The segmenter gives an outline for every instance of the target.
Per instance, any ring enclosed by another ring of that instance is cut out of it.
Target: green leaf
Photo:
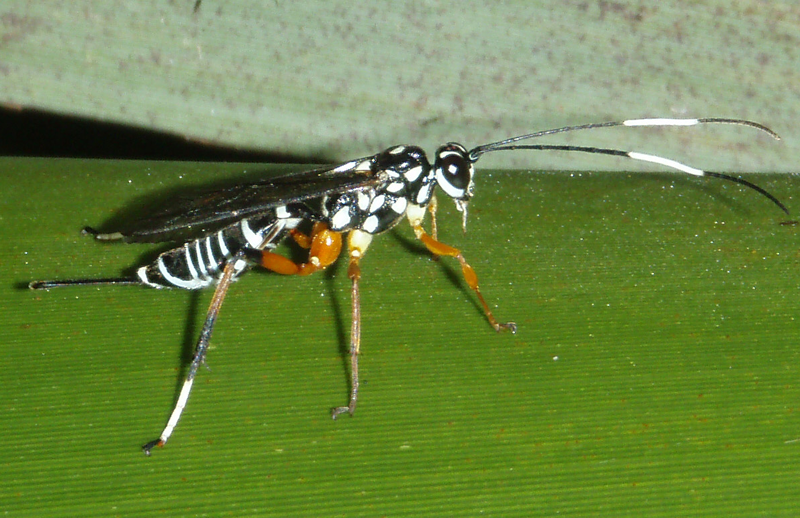
[[[800,462],[798,315],[797,226],[779,224],[785,216],[765,198],[731,183],[665,174],[571,174],[480,171],[466,236],[461,233],[459,213],[441,199],[439,238],[462,249],[480,277],[482,290],[499,319],[516,320],[518,334],[494,334],[452,260],[431,261],[405,223],[375,241],[364,260],[362,387],[356,416],[332,421],[328,409],[346,402],[349,285],[342,265],[305,279],[252,271],[232,287],[215,330],[206,370],[201,371],[183,418],[168,446],[147,459],[138,448],[159,434],[175,400],[210,294],[133,287],[77,288],[32,292],[23,287],[31,279],[114,277],[157,251],[159,247],[100,243],[79,234],[80,228],[113,219],[118,211],[169,190],[238,176],[244,165],[5,159],[2,222],[2,378],[0,509],[11,516],[92,516],[99,515],[422,516],[483,514],[497,516],[792,516]],[[788,176],[748,177],[791,206],[799,193]],[[287,170],[265,166],[263,175]]]

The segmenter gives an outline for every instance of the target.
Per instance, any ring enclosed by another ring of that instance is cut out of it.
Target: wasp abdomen
[[[216,232],[160,254],[153,263],[137,269],[137,277],[145,285],[156,288],[173,287],[191,290],[201,289],[214,284],[218,281],[226,264],[243,248],[274,248],[288,229],[297,224],[292,220],[283,220],[272,215],[254,220],[246,219]],[[235,277],[249,267],[247,261],[239,260],[235,266]],[[275,228],[277,224],[282,228],[265,242],[266,238]]]

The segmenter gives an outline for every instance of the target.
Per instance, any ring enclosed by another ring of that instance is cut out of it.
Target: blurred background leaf
[[[628,147],[691,158],[701,168],[747,171],[795,171],[800,145],[793,135],[798,115],[800,8],[795,3],[719,0],[700,3],[678,1],[554,2],[386,2],[141,1],[32,2],[9,0],[0,5],[0,74],[0,101],[10,108],[33,108],[180,135],[190,140],[263,151],[300,160],[337,161],[370,154],[396,143],[415,143],[429,149],[453,139],[471,146],[516,134],[571,124],[651,116],[678,117],[716,116],[758,119],[788,137],[783,145],[760,154],[761,141],[731,129],[626,130],[564,136],[562,140]],[[598,169],[628,167],[615,160],[541,153],[534,158],[517,154],[495,155],[487,166]]]

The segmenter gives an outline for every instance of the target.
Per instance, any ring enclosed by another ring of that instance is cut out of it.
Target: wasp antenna
[[[777,133],[763,124],[743,119],[717,118],[644,118],[562,127],[518,136],[473,148],[468,154],[470,160],[474,163],[485,153],[497,151],[522,150],[553,150],[612,155],[653,163],[691,175],[715,177],[743,185],[765,196],[788,215],[789,211],[783,203],[764,189],[746,180],[720,173],[711,173],[664,157],[633,151],[583,146],[557,145],[515,144],[521,141],[561,133],[590,129],[606,128],[619,126],[642,127],[689,126],[704,124],[726,124],[750,127],[766,133],[776,140],[782,140]]]
[[[663,127],[666,126],[691,126],[701,124],[725,124],[751,127],[766,133],[773,138],[780,141],[781,137],[774,131],[768,127],[760,123],[742,119],[720,118],[675,119],[667,118],[651,118],[649,119],[634,119],[623,121],[621,125],[633,127],[638,126]]]
[[[754,190],[767,198],[780,208],[786,215],[790,214],[786,206],[773,195],[764,189],[748,181],[729,175],[701,170],[674,160],[663,157],[637,152],[606,148],[565,145],[554,145],[514,144],[496,147],[490,151],[522,150],[552,150],[612,155],[656,164],[694,176],[705,176],[718,178],[737,183]]]
[[[697,176],[707,176],[721,179],[742,185],[751,189],[766,197],[776,205],[786,214],[790,214],[786,206],[772,194],[755,184],[741,178],[721,173],[706,171],[701,170],[673,160],[658,156],[635,152],[628,152],[627,156],[632,159],[654,163],[689,174]]]
[[[698,119],[699,123],[704,124],[708,123],[713,124],[728,124],[746,126],[754,128],[766,133],[776,140],[780,141],[782,138],[774,131],[768,127],[760,123],[747,120],[721,118],[702,118]]]
[[[761,194],[766,197],[781,209],[786,215],[790,215],[788,208],[779,200],[773,195],[764,189],[755,184],[741,178],[736,177],[721,173],[711,172],[705,172],[704,175],[706,176],[718,178],[733,182],[747,187]]]
[[[781,140],[780,136],[770,128],[760,123],[743,119],[719,118],[645,118],[641,119],[632,119],[621,121],[614,121],[561,127],[513,137],[496,142],[482,145],[474,148],[469,153],[470,158],[474,163],[483,153],[507,149],[508,144],[555,134],[585,130],[623,126],[634,127],[656,127],[679,126],[691,126],[703,124],[725,124],[751,127],[766,133],[776,140]]]

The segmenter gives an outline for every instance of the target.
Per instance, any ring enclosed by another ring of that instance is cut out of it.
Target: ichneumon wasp
[[[351,281],[350,388],[349,404],[332,409],[332,418],[355,411],[359,387],[358,358],[361,344],[360,263],[374,236],[393,228],[405,215],[415,235],[434,256],[449,256],[459,261],[465,281],[477,297],[491,326],[497,331],[517,331],[514,322],[498,322],[481,293],[476,274],[459,249],[437,240],[435,187],[440,187],[462,214],[462,228],[466,230],[468,202],[473,195],[474,165],[485,153],[516,150],[555,150],[612,155],[656,164],[691,175],[715,177],[742,185],[763,195],[788,214],[786,207],[769,192],[746,180],[725,174],[705,171],[662,157],[632,151],[582,146],[519,143],[528,140],[564,132],[621,126],[691,126],[701,124],[731,124],[755,128],[779,140],[779,136],[764,125],[747,120],[714,118],[688,119],[656,119],[641,119],[570,126],[522,135],[468,149],[457,143],[444,144],[436,152],[432,166],[421,148],[405,145],[393,146],[380,153],[337,165],[206,192],[190,198],[183,198],[131,224],[130,231],[103,233],[88,228],[83,231],[102,241],[119,240],[127,242],[169,242],[180,245],[160,254],[155,261],[138,269],[134,277],[31,282],[29,288],[39,290],[67,286],[119,284],[194,290],[216,285],[186,379],[161,437],[142,446],[148,456],[154,446],[163,446],[172,434],[187,403],[198,368],[204,362],[215,322],[231,282],[253,265],[284,275],[307,275],[326,268],[338,259],[346,232],[349,264],[347,274]],[[273,251],[286,236],[310,253],[307,262],[299,264]],[[432,218],[430,234],[422,226],[427,211]],[[301,231],[301,224],[310,224],[310,231]]]

